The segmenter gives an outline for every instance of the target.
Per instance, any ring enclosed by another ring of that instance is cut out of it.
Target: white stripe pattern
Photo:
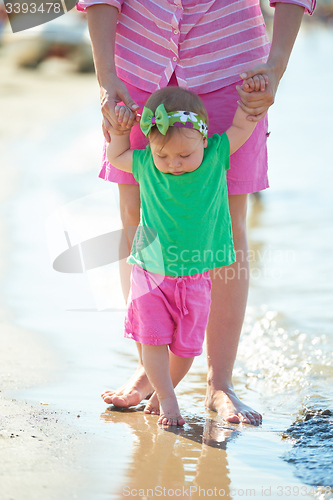
[[[270,47],[266,34],[265,27],[258,0],[173,0],[104,0],[103,2],[119,9],[119,16],[117,28],[115,56],[118,75],[122,80],[148,92],[152,92],[159,88],[166,86],[174,71],[179,85],[195,90],[198,93],[207,93],[237,82],[241,72],[266,61]],[[303,6],[311,15],[315,7],[316,0],[269,0],[273,7],[277,2],[292,3]],[[78,5],[79,10],[84,10],[90,6],[101,2],[100,0],[81,0]]]

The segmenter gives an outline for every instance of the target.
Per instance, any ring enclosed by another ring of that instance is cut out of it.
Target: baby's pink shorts
[[[140,343],[150,345],[167,345],[174,354],[181,357],[191,357],[202,354],[202,348],[209,315],[211,299],[210,295],[211,287],[211,282],[208,271],[203,273],[191,276],[179,277],[163,276],[149,272],[134,264],[131,276],[131,289],[127,314],[125,320],[125,337],[130,338]]]
[[[268,122],[267,117],[258,122],[254,132],[245,144],[230,157],[230,168],[227,173],[228,194],[244,194],[259,191],[269,187],[267,173],[267,147],[266,143],[268,135]],[[215,133],[222,134],[230,127],[237,107],[237,102],[240,98],[236,89],[236,84],[241,85],[241,81],[218,90],[200,95],[208,112],[209,120],[209,129],[208,133],[210,137]],[[105,180],[122,184],[138,184],[131,173],[121,171],[109,164],[106,155],[106,141],[104,145],[102,168],[99,176]],[[131,147],[135,149],[144,149],[149,142],[141,131],[139,123],[131,129]],[[132,98],[140,107],[140,114],[150,94],[127,83],[126,85]],[[170,87],[178,84],[174,73],[169,83]]]

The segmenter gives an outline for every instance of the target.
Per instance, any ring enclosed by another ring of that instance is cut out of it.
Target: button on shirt
[[[103,3],[116,7],[119,11],[116,39],[115,58],[118,76],[124,81],[148,92],[152,92],[167,85],[174,71],[179,85],[201,94],[211,92],[238,81],[240,72],[266,61],[270,48],[258,0],[165,0],[81,0],[78,5],[79,10],[83,10],[92,5]],[[315,6],[315,0],[269,0],[272,6],[281,1],[301,5],[311,14]]]

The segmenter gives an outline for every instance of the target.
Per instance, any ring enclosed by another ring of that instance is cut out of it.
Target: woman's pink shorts
[[[268,122],[267,117],[258,122],[254,132],[245,144],[230,157],[230,169],[227,173],[228,194],[244,194],[259,191],[269,187],[267,173],[267,148],[266,144],[268,133]],[[222,134],[230,127],[237,107],[237,102],[240,98],[237,92],[236,83],[210,93],[199,95],[203,101],[209,116],[209,131],[207,135],[211,136],[215,133]],[[106,157],[106,141],[104,147],[102,169],[99,175],[103,179],[121,184],[138,184],[132,174],[118,170],[109,163]],[[140,129],[140,125],[136,124],[131,131],[131,147],[137,149],[144,149],[149,142]],[[140,113],[150,94],[127,83],[126,85],[132,98],[140,107]],[[178,84],[174,73],[168,85],[174,86]]]
[[[200,355],[201,353],[210,310],[211,297],[210,299],[211,283],[208,271],[204,273],[191,276],[179,277],[163,276],[149,272],[134,264],[131,276],[131,289],[128,309],[125,321],[125,337],[133,339],[139,343],[151,345],[167,345],[174,354],[181,357],[191,357]]]

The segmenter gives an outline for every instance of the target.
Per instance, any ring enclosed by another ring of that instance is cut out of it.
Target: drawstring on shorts
[[[177,277],[176,280],[175,292],[174,295],[176,304],[181,314],[181,318],[188,314],[188,310],[186,306],[186,283],[183,277]]]

